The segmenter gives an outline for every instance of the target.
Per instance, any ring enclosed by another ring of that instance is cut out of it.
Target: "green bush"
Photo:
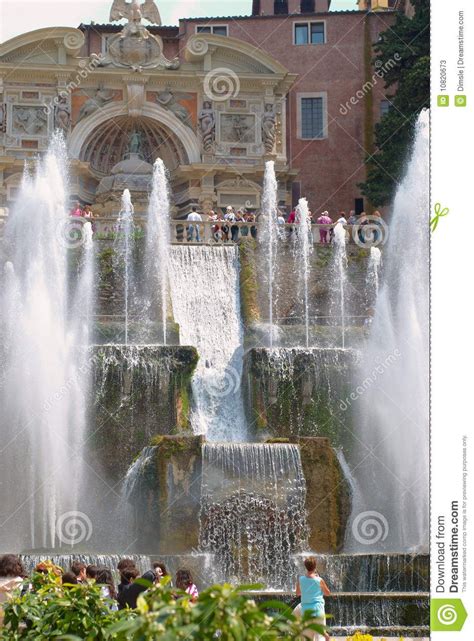
[[[62,586],[59,578],[51,574],[47,576],[35,575],[32,581],[33,589],[15,597],[5,605],[4,627],[0,631],[0,639],[12,641],[55,639],[73,641],[174,641],[180,639],[205,641],[218,638],[222,641],[267,641],[275,639],[295,640],[300,639],[303,631],[309,629],[322,632],[322,627],[307,618],[300,620],[293,615],[291,609],[280,602],[270,601],[259,605],[245,592],[262,586],[241,586],[236,588],[227,584],[214,586],[202,592],[197,602],[193,604],[189,596],[171,588],[164,580],[160,585],[152,586],[139,597],[137,610],[111,611],[109,602],[101,596],[100,587],[95,585]],[[268,615],[270,609],[278,614]]]

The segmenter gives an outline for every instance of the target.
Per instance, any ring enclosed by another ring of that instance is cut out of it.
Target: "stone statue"
[[[200,111],[198,119],[199,123],[199,127],[202,139],[203,148],[205,152],[211,152],[215,141],[215,130],[216,122],[214,110],[210,101],[205,101],[203,104],[203,109]]]
[[[98,109],[102,107],[113,99],[115,95],[115,91],[109,91],[104,89],[103,85],[100,85],[95,94],[94,97],[89,98],[82,106],[80,110],[78,118],[78,122],[95,112]]]
[[[177,69],[180,65],[179,57],[170,61],[163,54],[163,43],[161,38],[150,33],[142,23],[142,18],[161,26],[161,19],[157,6],[153,0],[146,0],[142,2],[135,0],[128,2],[124,0],[114,0],[110,15],[110,21],[114,22],[126,18],[127,22],[120,34],[110,40],[107,54],[100,59],[97,66],[105,66],[112,65],[118,67],[130,68],[139,73],[144,69],[151,68]],[[92,54],[92,59],[97,58],[97,54]]]
[[[262,137],[266,153],[272,153],[273,151],[276,139],[276,117],[273,106],[272,104],[266,104],[265,109],[262,120]]]
[[[128,150],[130,154],[136,154],[141,155],[142,141],[142,137],[141,133],[137,131],[133,131],[130,136]]]
[[[161,25],[161,19],[159,11],[154,1],[152,0],[146,0],[142,3],[138,0],[132,0],[130,3],[125,0],[114,0],[110,14],[110,21],[112,22],[120,20],[124,18],[128,20],[128,23],[138,29],[137,25],[141,24],[142,19],[146,19],[150,22],[159,26]]]
[[[190,99],[192,94],[178,93],[174,93],[168,90],[165,90],[157,93],[156,98],[157,103],[166,109],[170,110],[177,118],[187,126],[191,128],[193,127],[192,121],[188,110],[177,101],[177,99]]]
[[[0,102],[0,132],[3,133],[6,131],[6,105]]]
[[[65,132],[69,130],[71,116],[70,115],[70,110],[66,96],[59,96],[57,103],[54,110],[54,121],[55,127]]]

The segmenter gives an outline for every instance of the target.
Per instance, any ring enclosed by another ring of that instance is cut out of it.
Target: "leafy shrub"
[[[48,639],[75,641],[158,641],[194,640],[205,641],[218,638],[222,641],[269,641],[275,639],[298,640],[305,629],[322,632],[322,628],[308,617],[302,620],[295,617],[289,607],[277,601],[271,601],[258,605],[245,592],[262,586],[242,586],[236,588],[227,584],[214,586],[202,592],[197,603],[193,604],[189,596],[170,587],[164,579],[160,585],[152,586],[139,597],[137,610],[111,611],[109,601],[101,596],[100,586],[92,585],[62,586],[58,577],[49,574],[33,576],[31,589],[13,598],[5,607],[4,628],[0,630],[0,639],[12,641],[42,641]],[[271,616],[266,612],[278,610],[278,615]]]

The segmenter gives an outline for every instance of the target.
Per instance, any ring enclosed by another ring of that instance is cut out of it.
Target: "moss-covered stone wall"
[[[141,449],[149,444],[152,438],[158,435],[191,433],[189,419],[191,378],[198,359],[197,351],[193,347],[131,346],[104,345],[92,348],[94,382],[91,401],[92,415],[91,435],[89,442],[91,452],[103,466],[108,476],[114,479],[124,474]]]
[[[243,387],[251,432],[258,438],[272,437],[315,436],[328,437],[333,447],[351,446],[352,409],[340,402],[350,394],[352,377],[360,355],[354,350],[315,348],[307,350],[292,348],[267,349],[263,348],[254,348],[247,351],[244,358],[244,372]]]

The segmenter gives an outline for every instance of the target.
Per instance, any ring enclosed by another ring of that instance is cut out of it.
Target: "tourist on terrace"
[[[79,201],[76,201],[70,213],[70,216],[81,217],[83,216],[83,212]]]
[[[224,221],[228,224],[222,225],[223,238],[224,242],[228,242],[229,236],[230,227],[228,223],[233,222],[235,218],[235,214],[234,210],[232,206],[228,206],[224,215]]]
[[[200,230],[198,224],[192,224],[188,226],[188,233],[187,238],[188,242],[193,242],[194,232],[196,233],[196,242],[200,243]],[[197,207],[193,205],[192,210],[188,215],[186,220],[189,222],[194,222],[192,223],[202,222],[202,217],[197,211]]]
[[[74,574],[76,578],[78,583],[87,583],[86,568],[87,568],[86,564],[78,561],[74,561],[71,565],[70,571]]]
[[[347,225],[353,225],[357,224],[357,217],[354,210],[351,210],[350,213],[347,223],[349,224]]]
[[[328,212],[326,210],[322,215],[318,217],[317,221],[316,221],[318,225],[331,225],[333,221],[329,216]],[[320,228],[319,232],[320,234],[320,244],[328,244],[328,229]]]
[[[138,578],[140,573],[136,567],[131,565],[122,569],[120,576],[121,577],[121,581],[118,587],[117,594],[117,598],[119,609],[123,609],[133,606],[128,605],[133,601],[134,595],[134,590],[131,594],[129,589],[132,585],[136,578]]]
[[[301,607],[296,609],[296,613],[304,615],[306,612],[310,612],[312,617],[316,618],[315,622],[325,626],[325,605],[324,596],[330,595],[330,591],[325,582],[316,572],[317,564],[316,558],[312,556],[305,559],[304,563],[306,570],[306,574],[299,577],[296,586],[296,595],[301,597]],[[308,630],[304,634],[306,638],[313,639],[313,641],[320,641],[323,637],[316,632]],[[329,634],[326,632],[324,636],[327,641],[329,641]]]
[[[347,225],[347,221],[345,212],[343,211],[341,211],[337,220],[336,223],[337,224]]]
[[[196,586],[193,581],[191,573],[188,569],[182,568],[177,571],[176,580],[176,587],[181,590],[185,592],[190,596],[193,603],[196,602],[199,596],[198,590]]]
[[[254,213],[248,212],[245,217],[246,221],[247,222],[251,223],[255,223],[256,219],[256,217]],[[256,239],[257,235],[257,229],[255,225],[250,226],[250,231],[252,238]]]
[[[0,628],[3,620],[3,610],[2,605],[13,596],[15,590],[19,588],[26,574],[22,562],[18,556],[11,554],[7,554],[0,557]]]

